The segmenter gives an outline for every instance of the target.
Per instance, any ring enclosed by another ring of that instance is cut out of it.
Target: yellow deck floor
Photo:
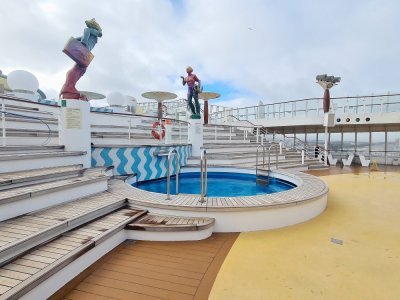
[[[372,172],[368,173],[335,175],[320,177],[329,184],[330,189],[326,211],[313,220],[293,226],[276,230],[242,233],[236,241],[225,260],[212,289],[209,299],[364,299],[400,299],[400,172]]]

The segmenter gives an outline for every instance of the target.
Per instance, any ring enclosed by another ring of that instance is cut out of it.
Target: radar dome
[[[15,70],[8,74],[7,79],[8,86],[13,90],[13,94],[17,97],[23,98],[31,100],[38,100],[37,91],[39,87],[39,83],[36,77],[31,73],[27,71],[21,70]]]
[[[125,112],[126,102],[126,96],[118,92],[111,92],[107,97],[107,101],[109,105],[113,110],[113,112],[115,112],[120,113]]]

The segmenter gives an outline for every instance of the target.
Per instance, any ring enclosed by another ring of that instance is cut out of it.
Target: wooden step
[[[63,269],[68,265],[103,242],[123,229],[125,225],[132,222],[147,212],[144,210],[122,209],[72,231],[65,233],[58,238],[26,253],[22,256],[14,260],[0,268],[0,299],[18,299],[34,289],[47,279]],[[41,295],[41,299],[47,298],[52,294],[51,290],[48,295]],[[61,287],[51,287],[57,289]]]
[[[0,265],[1,265],[16,256],[40,244],[76,227],[102,216],[122,207],[126,204],[126,198],[119,196],[115,196],[107,192],[104,192],[99,194],[87,197],[71,202],[29,214],[9,220],[0,222]]]
[[[147,215],[126,226],[126,229],[134,230],[147,231],[165,232],[178,231],[195,231],[207,229],[213,226],[216,220],[212,218],[185,217],[151,214],[147,214]]]
[[[27,186],[4,191],[0,191],[0,211],[3,211],[0,215],[0,221],[2,221],[22,215],[39,209],[43,209],[47,207],[56,205],[107,190],[107,184],[108,176],[104,174],[91,174],[79,177],[44,183]]]
[[[0,190],[3,190],[31,184],[41,183],[58,180],[61,178],[64,179],[67,177],[71,177],[80,175],[84,170],[82,169],[82,165],[72,165],[70,166],[45,168],[33,170],[5,173],[0,174]]]

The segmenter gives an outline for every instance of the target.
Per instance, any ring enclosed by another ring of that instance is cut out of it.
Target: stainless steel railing
[[[170,168],[171,170],[171,163],[173,154],[175,153],[176,163],[175,167],[176,183],[176,194],[180,193],[179,192],[179,154],[176,149],[170,149],[170,150],[168,153],[167,159],[168,159],[167,178],[167,196],[166,200],[170,200],[170,192],[171,178],[170,180],[171,173]]]
[[[207,180],[207,158],[206,149],[203,149],[201,152],[200,158],[200,162],[201,180],[201,197],[200,202],[202,203],[206,202],[205,201],[204,197],[207,196],[208,181]]]

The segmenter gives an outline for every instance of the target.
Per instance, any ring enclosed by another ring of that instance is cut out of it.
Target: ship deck
[[[215,234],[206,240],[194,242],[138,242],[126,241],[54,295],[54,299],[253,299],[398,299],[400,295],[400,272],[400,243],[398,238],[400,234],[400,197],[400,167],[381,167],[380,172],[370,172],[368,168],[356,168],[344,167],[310,172],[326,181],[330,187],[327,210],[318,217],[305,223],[274,230],[235,234]]]

